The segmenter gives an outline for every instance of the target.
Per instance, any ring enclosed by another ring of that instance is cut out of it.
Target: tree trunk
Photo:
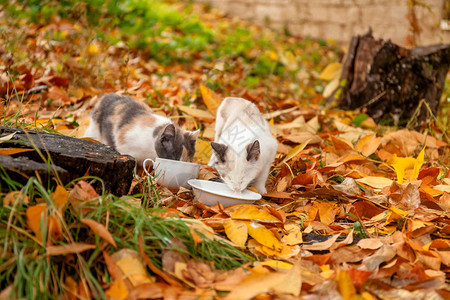
[[[64,185],[74,179],[87,175],[96,176],[102,179],[106,190],[116,195],[128,194],[131,183],[135,161],[131,156],[122,155],[109,146],[85,140],[60,135],[0,126],[0,136],[4,136],[15,132],[14,136],[8,141],[0,143],[0,148],[15,148],[36,149],[33,151],[23,152],[6,156],[0,155],[0,164],[6,171],[11,178],[22,183],[26,182],[27,177],[39,175],[44,186],[55,183],[51,179],[56,173]],[[102,189],[101,183],[97,181],[94,186],[98,191]],[[40,156],[39,151],[44,156],[45,160]],[[5,182],[2,182],[2,187],[6,187]]]
[[[346,60],[344,64],[341,79],[342,89],[338,98],[339,107],[343,109],[362,109],[378,122],[393,123],[405,126],[409,121],[414,121],[416,126],[421,124],[428,119],[431,113],[436,114],[442,93],[446,76],[450,65],[450,45],[437,45],[408,49],[397,46],[389,41],[375,40],[370,31],[365,35],[352,38]],[[421,103],[423,99],[427,104]]]

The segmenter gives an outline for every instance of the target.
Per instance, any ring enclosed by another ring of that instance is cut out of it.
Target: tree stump
[[[13,154],[9,156],[0,155],[0,164],[11,178],[22,183],[26,182],[28,177],[38,174],[44,184],[54,184],[51,179],[57,173],[62,183],[66,184],[72,180],[86,175],[95,176],[102,179],[106,190],[116,195],[127,194],[131,184],[135,162],[133,157],[126,155],[122,155],[109,146],[85,140],[60,135],[0,126],[0,136],[4,136],[15,132],[14,136],[8,141],[0,143],[0,148],[15,148],[34,149],[36,150]],[[99,192],[102,188],[101,183],[97,182],[93,185]],[[44,161],[37,150],[42,153],[46,161]],[[5,186],[4,181],[1,186]]]
[[[341,76],[341,83],[342,87],[338,100],[339,107],[343,109],[361,109],[379,122],[393,123],[403,126],[415,117],[415,125],[419,125],[429,118],[430,113],[436,114],[442,93],[446,76],[450,65],[450,45],[435,45],[410,49],[403,48],[388,41],[374,40],[370,29],[366,35],[353,37],[350,43],[348,52]],[[423,99],[427,104],[421,103]]]

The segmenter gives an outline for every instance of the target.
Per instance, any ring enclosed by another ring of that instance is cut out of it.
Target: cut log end
[[[64,185],[75,179],[88,175],[100,178],[103,182],[105,190],[116,195],[123,195],[128,193],[132,181],[135,162],[133,157],[121,154],[108,146],[88,141],[55,134],[44,133],[28,130],[24,131],[19,129],[0,126],[0,136],[16,132],[11,140],[0,144],[0,148],[21,148],[38,149],[35,151],[23,152],[8,156],[0,156],[0,163],[10,177],[19,182],[24,183],[30,176],[39,176],[43,183],[51,182],[56,173]],[[99,191],[103,188],[101,183],[97,181],[93,186]],[[45,162],[39,153],[39,152],[43,154]],[[2,182],[2,186],[7,183]]]
[[[397,125],[402,125],[415,120],[415,125],[418,126],[427,120],[431,114],[436,114],[438,109],[444,85],[445,78],[450,66],[450,45],[437,45],[407,49],[394,44],[389,41],[375,40],[370,32],[362,36],[353,37],[350,44],[346,60],[343,67],[341,78],[347,84],[342,88],[338,102],[340,108],[348,110],[360,109],[364,111],[378,122],[393,123]]]

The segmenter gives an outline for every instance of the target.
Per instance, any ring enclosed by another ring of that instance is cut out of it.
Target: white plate
[[[217,202],[221,203],[224,207],[233,205],[238,204],[250,204],[257,200],[261,199],[261,195],[257,193],[248,190],[244,190],[241,194],[230,189],[226,184],[217,182],[202,180],[195,179],[191,179],[187,182],[193,188],[195,199],[199,202],[211,206],[217,204]]]

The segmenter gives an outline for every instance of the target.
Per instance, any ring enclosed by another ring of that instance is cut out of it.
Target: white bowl
[[[223,183],[203,180],[193,179],[189,179],[188,184],[193,188],[195,200],[206,205],[211,206],[220,203],[225,207],[238,204],[251,204],[257,200],[261,199],[261,195],[257,193],[247,190],[242,191],[244,192],[236,192],[230,189],[227,185]]]
[[[151,161],[155,170],[156,182],[162,185],[171,189],[177,189],[181,186],[187,188],[189,188],[187,181],[191,179],[197,178],[199,170],[200,165],[195,163],[186,162],[166,159],[161,158],[157,157],[154,162],[152,159],[148,159],[144,160],[143,165],[144,171],[149,175],[146,168],[146,162]]]

